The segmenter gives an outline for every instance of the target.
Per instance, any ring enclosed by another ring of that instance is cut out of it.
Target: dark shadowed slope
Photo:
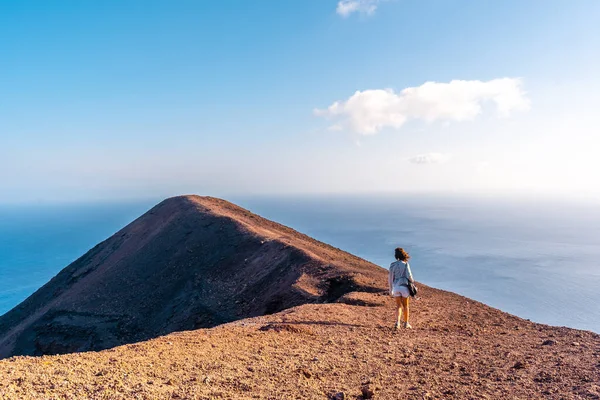
[[[35,355],[97,350],[147,339],[171,332],[211,326],[241,318],[272,313],[301,304],[333,301],[349,291],[375,291],[383,289],[386,281],[385,270],[356,257],[310,238],[282,225],[266,220],[226,201],[209,197],[183,196],[165,200],[138,219],[61,271],[58,275],[18,306],[0,318],[0,358],[15,355]]]

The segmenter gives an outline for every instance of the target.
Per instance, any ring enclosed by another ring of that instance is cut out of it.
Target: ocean
[[[411,266],[415,279],[428,285],[455,292],[535,322],[590,330],[600,333],[600,206],[571,203],[483,199],[451,197],[400,196],[288,197],[229,198],[254,212],[385,267],[393,261],[393,248],[402,246],[412,255]],[[71,262],[150,208],[155,201],[58,205],[0,206],[0,315],[14,307]]]

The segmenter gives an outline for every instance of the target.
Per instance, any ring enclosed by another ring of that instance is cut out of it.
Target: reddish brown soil
[[[390,297],[376,294],[353,293],[340,300],[360,301],[371,306],[359,306],[344,304],[309,304],[283,311],[277,314],[238,321],[210,329],[175,333],[149,341],[103,351],[56,356],[18,357],[0,361],[0,399],[323,399],[332,398],[359,399],[373,391],[374,399],[600,399],[600,337],[592,333],[531,323],[454,294],[423,287],[422,298],[413,303],[412,330],[392,331],[393,309]]]

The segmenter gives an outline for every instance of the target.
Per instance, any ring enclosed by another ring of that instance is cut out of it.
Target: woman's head
[[[397,260],[404,261],[408,261],[408,260],[410,257],[408,253],[402,248],[399,247],[395,249],[395,257]]]

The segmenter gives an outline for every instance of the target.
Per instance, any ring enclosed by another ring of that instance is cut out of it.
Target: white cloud
[[[417,164],[421,165],[426,164],[438,164],[443,163],[449,160],[450,156],[446,154],[431,152],[433,153],[428,153],[414,156],[408,159],[409,162],[413,164]]]
[[[352,13],[356,12],[368,15],[372,15],[376,11],[379,1],[380,0],[340,0],[337,5],[336,12],[340,15],[344,17],[348,17]]]
[[[488,81],[470,80],[454,80],[448,83],[427,82],[420,86],[406,88],[398,93],[391,89],[380,89],[357,91],[345,101],[336,101],[326,109],[314,109],[314,115],[336,119],[335,124],[364,135],[375,134],[385,128],[400,129],[410,118],[431,122],[440,120],[445,122],[472,120],[480,114],[484,103],[492,103],[496,108],[499,117],[508,117],[512,111],[527,111],[530,107],[530,102],[522,87],[522,80],[515,78],[501,78]]]

